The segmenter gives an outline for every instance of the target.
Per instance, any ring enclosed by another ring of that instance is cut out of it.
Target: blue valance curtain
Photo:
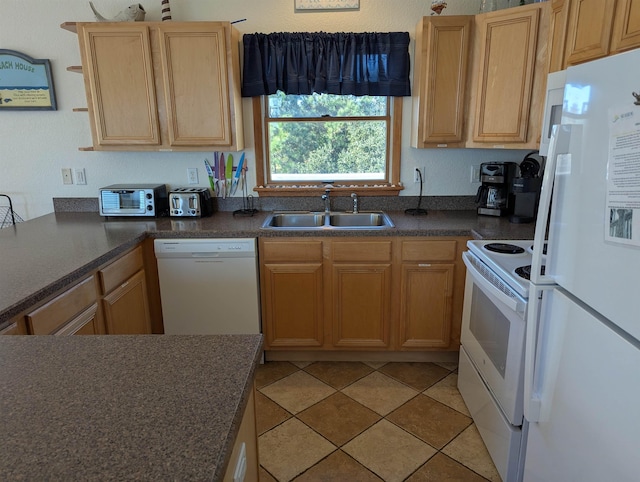
[[[375,33],[320,33],[297,33],[247,34],[243,35],[244,59],[242,97],[250,97],[273,94],[279,90],[289,94],[327,93],[349,95],[411,96],[409,78],[410,62],[408,46],[410,40],[408,32]]]

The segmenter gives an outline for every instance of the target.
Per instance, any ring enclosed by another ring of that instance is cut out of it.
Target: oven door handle
[[[468,272],[473,278],[475,283],[487,294],[491,295],[496,298],[510,309],[522,315],[525,311],[526,305],[526,301],[521,298],[515,293],[512,293],[514,297],[510,296],[490,282],[475,266],[471,260],[471,256],[468,252],[463,252],[462,255],[463,260]]]

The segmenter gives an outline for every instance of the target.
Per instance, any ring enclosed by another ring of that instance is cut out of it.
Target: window
[[[268,182],[299,181],[378,181],[383,182],[387,180],[386,164],[388,148],[388,137],[389,117],[388,98],[383,96],[360,96],[324,94],[298,95],[289,95],[280,92],[267,97],[266,134],[267,146],[266,153],[269,167]]]
[[[335,190],[355,191],[361,194],[396,195],[402,188],[399,181],[402,97],[411,95],[409,76],[409,32],[328,33],[324,32],[278,32],[267,34],[247,34],[243,36],[244,51],[242,97],[253,97],[253,110],[258,191],[262,195],[307,195],[308,191],[324,189],[327,182]]]
[[[399,141],[402,98],[382,96],[360,96],[327,94],[293,95],[280,92],[254,99],[255,136],[265,140],[262,148],[256,143],[256,161],[263,169],[258,168],[258,192],[262,195],[281,195],[308,194],[310,190],[323,190],[328,183],[336,190],[342,189],[363,194],[386,195],[396,195],[402,188],[399,184]],[[264,156],[261,163],[260,150]]]

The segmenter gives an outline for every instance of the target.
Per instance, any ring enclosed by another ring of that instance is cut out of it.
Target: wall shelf
[[[69,31],[73,33],[77,33],[76,22],[63,22],[60,26],[61,28]]]

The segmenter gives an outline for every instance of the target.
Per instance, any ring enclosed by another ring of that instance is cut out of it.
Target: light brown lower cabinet
[[[331,278],[330,282],[332,327],[332,346],[339,348],[374,348],[387,349],[390,344],[391,310],[392,240],[379,240],[371,241],[361,240],[331,240]]]
[[[96,278],[92,275],[68,289],[42,306],[28,313],[25,317],[29,334],[44,335],[100,334],[104,333],[104,323],[98,307],[98,299],[96,289]]]
[[[0,335],[26,335],[27,331],[25,322],[24,317],[18,316],[8,323],[8,325],[0,331]]]
[[[123,282],[120,286],[103,297],[103,303],[104,315],[108,334],[151,334],[151,324],[147,302],[147,294],[144,270],[140,270],[130,278]]]
[[[243,465],[247,468],[243,480],[250,481],[258,481],[259,477],[258,448],[255,403],[255,387],[251,393],[245,411],[234,445],[228,466],[222,482],[233,482],[237,480],[234,476],[238,466]]]
[[[399,345],[403,348],[444,348],[450,346],[451,336],[453,295],[456,270],[455,260],[458,253],[457,246],[459,244],[456,240],[420,241],[401,241],[401,261],[399,339]]]
[[[263,329],[266,345],[272,347],[300,348],[321,347],[324,342],[324,328],[323,324],[324,314],[323,261],[323,244],[321,240],[302,240],[290,242],[285,240],[262,238],[260,242],[260,255],[261,263],[260,276],[262,295],[262,309]]]
[[[465,271],[461,258],[467,237],[427,238],[380,237],[376,238],[269,238],[260,240],[262,307],[266,350],[316,350],[364,351],[458,350],[459,344]]]
[[[145,259],[149,263],[150,255],[146,251],[153,243],[142,243],[104,267],[95,271],[50,300],[17,316],[1,331],[0,335],[52,335],[147,334],[152,333],[152,318],[160,319],[159,296],[154,295],[150,301],[147,284],[151,282],[154,293],[158,290],[157,283],[157,272],[145,270]]]
[[[142,248],[139,246],[112,263],[98,272],[101,283],[101,288],[103,295],[102,302],[107,330],[107,334],[151,334],[151,319],[149,309]]]

